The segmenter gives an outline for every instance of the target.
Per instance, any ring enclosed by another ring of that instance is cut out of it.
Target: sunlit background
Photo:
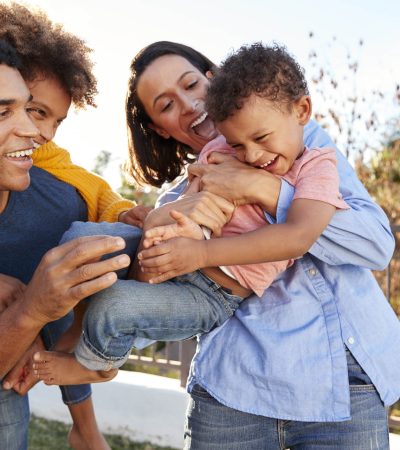
[[[38,6],[46,11],[51,18],[82,38],[94,49],[95,72],[99,82],[98,108],[76,113],[72,111],[59,130],[56,141],[70,151],[75,162],[89,169],[93,168],[96,156],[103,149],[112,153],[112,162],[105,175],[115,188],[120,184],[118,167],[126,157],[127,149],[124,110],[124,99],[131,58],[143,47],[156,40],[172,40],[195,47],[218,64],[227,53],[243,44],[258,41],[283,43],[306,70],[306,75],[313,89],[312,78],[315,74],[310,53],[315,50],[319,67],[324,67],[341,80],[336,93],[338,99],[346,97],[349,91],[369,98],[369,103],[374,102],[372,92],[382,93],[377,115],[389,117],[393,108],[393,88],[400,80],[400,2],[396,0],[338,0],[332,1],[244,0],[205,0],[194,2],[181,0],[115,0],[111,1],[93,0],[35,0],[24,4]],[[349,60],[358,62],[357,74],[349,75]],[[315,96],[316,108],[321,100]],[[367,101],[365,108],[372,107]]]

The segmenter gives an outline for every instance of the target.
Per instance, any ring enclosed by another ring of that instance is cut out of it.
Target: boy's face
[[[295,161],[302,152],[304,147],[303,140],[303,128],[309,118],[311,111],[311,104],[308,96],[304,96],[294,104],[291,111],[287,111],[286,106],[281,111],[272,101],[252,95],[244,100],[243,107],[235,112],[225,120],[217,124],[217,128],[225,137],[229,145],[235,149],[238,159],[255,167],[263,168],[276,175],[284,175],[289,171]]]
[[[32,95],[32,100],[28,106],[28,112],[32,120],[40,131],[38,138],[34,140],[40,145],[44,144],[53,139],[59,126],[67,116],[71,103],[71,98],[57,78],[45,76],[39,76],[33,81],[27,83],[29,89]]]
[[[4,208],[7,201],[9,191],[21,191],[27,188],[30,182],[29,171],[32,165],[33,138],[37,136],[38,130],[30,119],[26,111],[27,104],[30,98],[30,93],[22,77],[18,71],[3,64],[0,64],[0,213]]]

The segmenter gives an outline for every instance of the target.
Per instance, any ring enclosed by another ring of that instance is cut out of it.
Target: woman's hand
[[[150,212],[145,220],[144,231],[158,226],[174,223],[169,213],[174,210],[179,212],[186,216],[199,225],[207,227],[212,231],[215,236],[220,236],[222,227],[230,220],[234,210],[234,205],[229,201],[224,198],[209,192],[195,192],[195,189],[192,187],[176,201],[168,203]]]
[[[19,298],[25,289],[25,284],[19,280],[13,277],[1,274],[0,275],[0,313],[10,306],[13,302]]]
[[[236,206],[240,205],[253,203],[258,204],[266,211],[275,217],[281,183],[280,179],[265,170],[255,168],[247,164],[240,161],[234,156],[217,152],[213,152],[208,158],[209,164],[193,164],[189,166],[188,171],[191,177],[199,177],[199,190],[212,193],[225,198]]]

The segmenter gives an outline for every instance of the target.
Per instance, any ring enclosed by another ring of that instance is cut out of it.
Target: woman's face
[[[218,132],[214,124],[208,116],[204,108],[204,100],[209,83],[208,78],[183,57],[171,54],[162,56],[153,61],[142,74],[138,82],[137,90],[138,96],[153,124],[149,126],[165,139],[172,138],[187,145],[197,153],[211,140],[218,136]]]
[[[27,110],[32,120],[39,130],[40,134],[36,140],[37,144],[41,145],[53,139],[59,126],[67,116],[71,103],[71,98],[59,80],[53,77],[41,77],[31,82],[27,82],[28,87],[32,95],[32,100],[28,106]]]

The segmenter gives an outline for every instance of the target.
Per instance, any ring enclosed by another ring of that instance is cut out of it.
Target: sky
[[[367,92],[377,89],[389,92],[400,79],[400,0],[278,0],[205,0],[194,2],[186,0],[52,0],[24,1],[27,6],[36,6],[44,10],[53,21],[63,24],[65,29],[78,35],[94,50],[95,74],[98,79],[99,94],[97,98],[98,108],[76,112],[72,109],[67,120],[60,126],[55,142],[69,150],[74,161],[88,169],[93,168],[96,155],[103,150],[112,152],[112,163],[105,176],[114,187],[119,186],[118,166],[126,159],[127,145],[124,104],[130,61],[141,48],[157,40],[171,40],[192,46],[206,55],[217,64],[229,53],[244,44],[259,41],[270,43],[275,41],[285,45],[303,67],[310,74],[308,55],[311,49],[317,49],[320,63],[334,69],[340,77],[345,52],[355,53],[360,63],[357,79],[358,86]],[[362,47],[357,46],[360,39],[364,42]],[[314,38],[308,37],[311,31]]]

